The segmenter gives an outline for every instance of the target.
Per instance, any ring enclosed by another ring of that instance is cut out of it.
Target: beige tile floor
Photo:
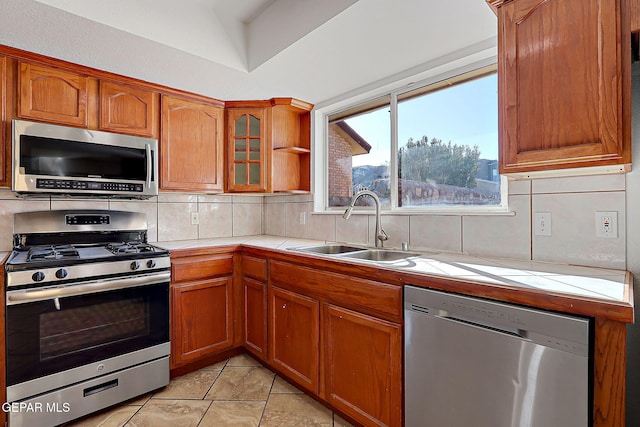
[[[135,427],[242,427],[246,426],[275,427],[348,427],[352,425],[300,391],[247,355],[243,354],[185,375],[173,379],[167,387],[145,396],[124,403],[65,425],[65,427],[114,427],[118,426]]]

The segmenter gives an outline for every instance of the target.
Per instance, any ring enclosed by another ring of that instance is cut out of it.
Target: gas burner
[[[148,252],[154,252],[155,248],[147,243],[141,242],[132,241],[130,242],[125,242],[111,243],[107,244],[106,249],[112,253],[116,255],[121,254],[126,254]]]
[[[48,245],[46,246],[35,246],[30,248],[28,252],[27,259],[28,262],[33,262],[50,260],[79,258],[78,250],[73,245]]]

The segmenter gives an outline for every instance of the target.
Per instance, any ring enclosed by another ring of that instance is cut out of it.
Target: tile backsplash
[[[390,237],[384,246],[398,248],[405,242],[414,250],[441,251],[482,256],[504,257],[621,269],[626,269],[626,224],[625,175],[604,175],[598,176],[513,181],[509,182],[509,214],[487,215],[398,215],[386,214],[382,216],[383,227]],[[19,199],[8,189],[0,189],[0,251],[11,250],[13,214],[17,212],[54,209],[83,209],[87,208],[125,210],[143,212],[147,215],[149,226],[149,241],[168,241],[264,234],[310,239],[374,245],[375,215],[354,213],[348,222],[339,214],[313,213],[312,195],[201,195],[174,193],[162,193],[157,197],[144,201],[56,199]],[[618,211],[618,233],[616,238],[602,238],[595,235],[596,211]],[[552,236],[535,236],[532,222],[535,212],[552,213]],[[198,212],[198,224],[192,224],[192,212]]]
[[[408,242],[411,248],[417,250],[463,253],[478,256],[502,257],[619,269],[626,269],[626,226],[625,175],[608,175],[509,181],[509,213],[482,215],[441,215],[437,214],[407,215],[382,214],[383,227],[390,237],[385,247],[400,248],[402,242]],[[284,236],[374,245],[375,216],[354,213],[348,222],[338,214],[313,213],[313,203],[310,194],[264,198],[264,233]],[[616,238],[595,237],[595,216],[597,211],[618,212],[618,233]],[[532,220],[535,212],[549,212],[552,218],[552,236],[538,236],[534,233]]]
[[[12,246],[13,222],[13,214],[18,212],[65,209],[106,209],[142,212],[147,215],[148,227],[148,241],[153,242],[263,234],[263,195],[251,196],[221,195],[216,196],[173,193],[162,193],[157,197],[142,201],[132,200],[73,199],[53,198],[23,199],[17,197],[8,189],[0,189],[0,251],[10,251]],[[191,212],[198,212],[198,224],[191,224]]]

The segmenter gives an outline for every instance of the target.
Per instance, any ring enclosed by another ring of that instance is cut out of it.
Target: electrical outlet
[[[306,212],[300,212],[299,215],[299,224],[301,225],[305,225],[306,221]]]
[[[551,212],[534,212],[534,234],[537,236],[551,236]]]
[[[606,238],[618,238],[617,221],[617,211],[612,211],[610,212],[596,212],[596,236]]]
[[[199,223],[199,213],[197,212],[191,212],[191,224],[194,225],[198,225]]]

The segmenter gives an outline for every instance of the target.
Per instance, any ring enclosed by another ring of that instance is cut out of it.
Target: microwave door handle
[[[151,189],[151,181],[152,161],[152,154],[151,147],[150,143],[145,145],[146,150],[147,170],[146,185],[147,189]]]

